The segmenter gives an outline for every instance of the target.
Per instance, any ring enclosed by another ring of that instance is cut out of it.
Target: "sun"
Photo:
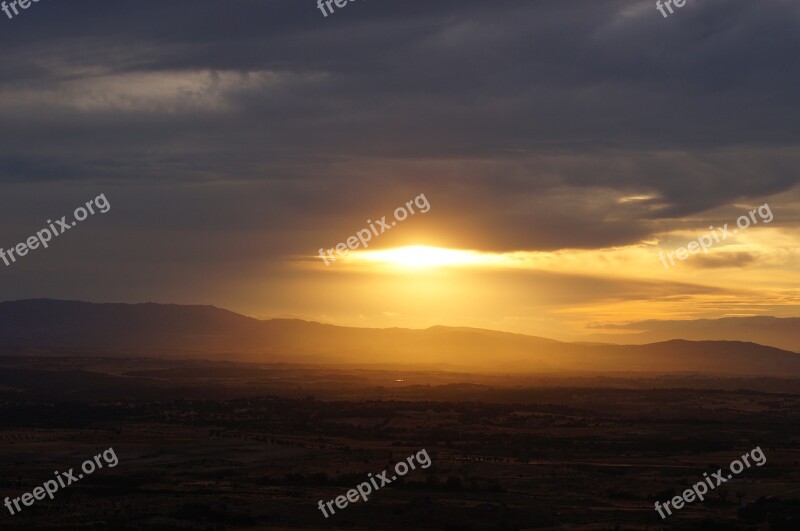
[[[411,268],[425,268],[451,266],[463,266],[483,263],[486,259],[479,253],[474,251],[450,249],[426,246],[407,246],[394,249],[375,251],[365,251],[354,253],[353,258],[357,261],[362,261]]]

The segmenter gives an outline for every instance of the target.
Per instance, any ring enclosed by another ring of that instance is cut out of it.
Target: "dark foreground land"
[[[133,359],[23,357],[0,358],[0,498],[20,496],[53,477],[53,471],[78,470],[83,461],[112,446],[120,461],[116,467],[102,469],[13,516],[1,506],[0,530],[165,530],[360,529],[503,530],[527,529],[602,530],[800,530],[800,384],[790,380],[735,380],[679,376],[636,378],[630,376],[513,378],[391,369],[351,370]],[[662,521],[652,507],[682,491],[757,446],[764,450],[766,465],[745,469],[739,476]],[[417,469],[326,519],[316,506],[319,500],[329,501],[423,448],[433,460],[429,469]]]

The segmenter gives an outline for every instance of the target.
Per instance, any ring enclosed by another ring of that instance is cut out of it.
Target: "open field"
[[[0,529],[242,530],[271,529],[752,529],[789,530],[800,515],[800,393],[732,389],[743,382],[717,380],[719,389],[690,388],[692,377],[672,377],[682,388],[643,389],[654,381],[619,376],[615,380],[567,377],[536,386],[521,386],[518,378],[457,375],[373,370],[331,371],[299,367],[274,368],[204,362],[171,362],[132,359],[100,362],[78,358],[4,359],[0,417],[0,495],[14,497],[111,446],[119,457],[119,466],[104,469],[13,516],[3,514]],[[758,445],[765,451],[766,465],[749,469],[708,496],[661,522],[652,504],[669,498]],[[316,502],[331,500],[424,447],[434,463],[426,470],[419,469],[325,520]],[[40,377],[47,364],[51,382]],[[712,379],[699,379],[700,387],[709,387]],[[18,376],[28,370],[27,384]]]

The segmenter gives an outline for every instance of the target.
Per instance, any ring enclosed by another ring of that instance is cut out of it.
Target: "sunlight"
[[[448,266],[459,266],[481,264],[487,264],[494,261],[491,256],[482,254],[475,251],[447,249],[443,248],[426,246],[409,246],[400,248],[378,251],[364,251],[352,254],[352,260],[362,261],[392,265],[410,268],[424,268]]]

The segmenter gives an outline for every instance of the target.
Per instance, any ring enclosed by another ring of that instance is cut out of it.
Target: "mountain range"
[[[676,339],[641,345],[569,343],[538,337],[479,329],[436,326],[426,329],[371,329],[343,327],[291,319],[258,320],[216,307],[160,304],[100,304],[74,301],[35,299],[0,303],[0,348],[4,354],[40,352],[82,355],[197,357],[216,360],[278,362],[341,365],[412,365],[500,373],[525,372],[630,372],[663,373],[689,372],[706,374],[764,376],[800,376],[800,354],[747,341],[691,341]]]
[[[657,320],[641,321],[618,326],[619,333],[602,333],[590,334],[584,338],[588,341],[594,341],[633,344],[641,344],[657,342],[677,338],[689,340],[733,340],[753,342],[795,352],[800,352],[800,318],[779,318],[768,316],[754,316],[750,317],[732,317],[717,319],[679,320],[681,321]]]

